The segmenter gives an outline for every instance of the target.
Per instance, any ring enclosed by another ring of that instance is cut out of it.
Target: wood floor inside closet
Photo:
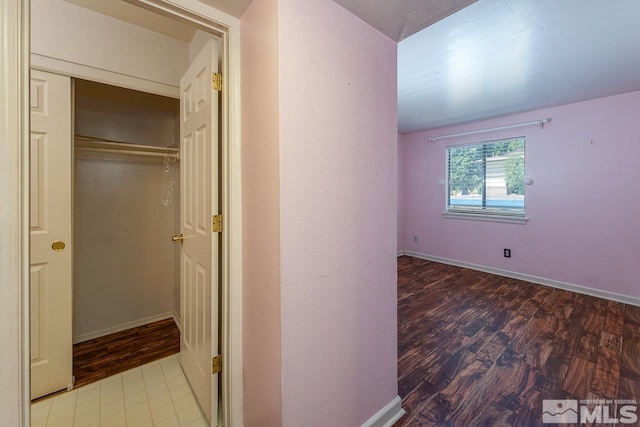
[[[640,399],[640,307],[633,306],[485,273],[403,256],[398,259],[398,349],[399,391],[406,414],[395,426],[542,426],[542,399]]]
[[[85,385],[174,354],[180,352],[180,333],[173,319],[167,319],[73,345],[73,373],[75,377],[75,388]]]

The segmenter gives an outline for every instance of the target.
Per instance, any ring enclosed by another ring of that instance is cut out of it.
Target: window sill
[[[470,220],[490,222],[510,223],[515,224],[525,224],[530,219],[526,217],[519,217],[504,215],[497,215],[474,213],[462,213],[444,212],[442,217],[449,219],[453,219]]]

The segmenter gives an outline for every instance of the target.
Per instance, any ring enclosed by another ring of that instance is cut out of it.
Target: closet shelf
[[[179,149],[170,147],[160,147],[136,144],[131,144],[101,139],[79,135],[75,135],[75,149],[87,152],[95,152],[119,154],[160,157],[174,157],[179,159]]]

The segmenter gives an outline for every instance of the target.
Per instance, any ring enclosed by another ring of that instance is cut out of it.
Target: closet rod
[[[80,135],[76,135],[76,149],[89,151],[111,153],[141,155],[163,157],[167,156],[179,158],[179,149],[170,147],[160,147],[136,144],[131,144],[107,140]]]
[[[175,152],[164,152],[166,153],[158,152],[141,151],[133,150],[123,150],[103,148],[77,147],[76,150],[91,152],[122,154],[136,155],[156,157],[174,157],[179,159],[179,153]]]

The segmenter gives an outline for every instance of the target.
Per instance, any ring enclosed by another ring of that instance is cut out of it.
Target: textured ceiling
[[[399,43],[398,54],[398,77],[399,131],[410,132],[554,106],[622,93],[640,90],[640,0],[617,0],[613,2],[598,0],[480,0]]]
[[[353,13],[395,41],[400,41],[472,3],[477,0],[333,0]]]

